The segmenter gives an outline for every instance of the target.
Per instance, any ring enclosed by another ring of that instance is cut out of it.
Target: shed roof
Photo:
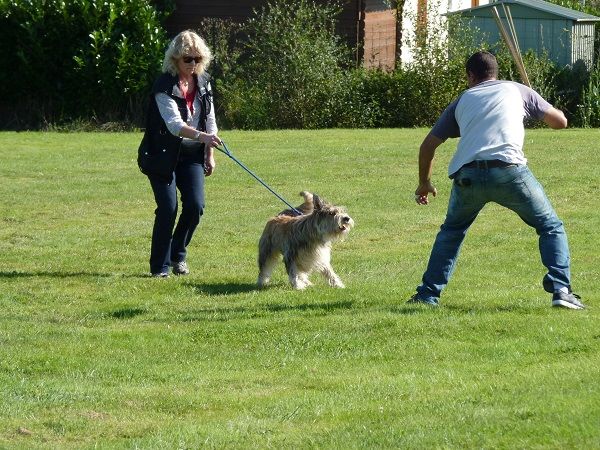
[[[600,17],[592,15],[551,3],[541,0],[499,0],[480,6],[456,11],[448,13],[448,15],[458,14],[462,14],[466,12],[475,12],[479,10],[483,10],[488,9],[494,6],[503,4],[507,5],[517,5],[528,8],[534,9],[578,22],[593,22],[600,21]]]

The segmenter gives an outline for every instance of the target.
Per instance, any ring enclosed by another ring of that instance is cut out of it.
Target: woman
[[[150,270],[153,277],[167,278],[170,266],[174,275],[185,275],[190,272],[186,262],[187,248],[203,213],[204,206],[204,178],[212,174],[215,168],[214,147],[220,144],[210,89],[209,78],[205,71],[213,57],[203,38],[188,30],[180,33],[172,40],[165,54],[162,69],[163,73],[154,83],[148,111],[145,133],[138,152],[138,164],[142,172],[148,176],[157,205],[152,236]],[[175,223],[178,209],[177,189],[181,197],[182,209],[176,228]]]

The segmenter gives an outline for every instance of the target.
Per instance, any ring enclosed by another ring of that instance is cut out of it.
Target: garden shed
[[[588,69],[593,65],[595,24],[600,18],[595,16],[540,0],[500,0],[480,6],[448,13],[448,17],[457,16],[464,20],[468,20],[469,26],[479,30],[477,37],[480,42],[485,41],[491,44],[498,42],[501,38],[493,13],[493,7],[496,7],[500,17],[504,20],[506,16],[504,6],[510,11],[521,52],[532,50],[538,55],[543,55],[545,51],[551,60],[561,66],[584,63]]]

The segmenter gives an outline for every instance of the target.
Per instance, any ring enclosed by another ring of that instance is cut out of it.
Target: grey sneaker
[[[159,272],[157,273],[153,273],[152,272],[151,277],[156,278],[168,278],[169,276],[170,275],[166,272]]]
[[[180,261],[182,262],[176,262],[172,263],[172,271],[174,275],[186,275],[190,273],[189,269],[186,262],[184,261]]]
[[[409,304],[422,304],[427,305],[432,307],[436,307],[439,306],[438,300],[435,298],[430,298],[424,299],[426,298],[419,297],[419,294],[415,294],[406,302]]]
[[[572,309],[584,309],[585,305],[579,301],[580,296],[571,292],[568,293],[559,291],[554,292],[552,300],[552,307],[560,307]]]

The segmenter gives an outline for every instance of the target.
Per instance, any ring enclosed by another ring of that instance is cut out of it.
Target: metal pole
[[[493,6],[492,9],[494,17],[501,35],[507,46],[516,64],[523,83],[529,87],[531,87],[531,85],[525,69],[523,61],[519,50],[515,43],[508,34],[498,13],[496,6]]]

